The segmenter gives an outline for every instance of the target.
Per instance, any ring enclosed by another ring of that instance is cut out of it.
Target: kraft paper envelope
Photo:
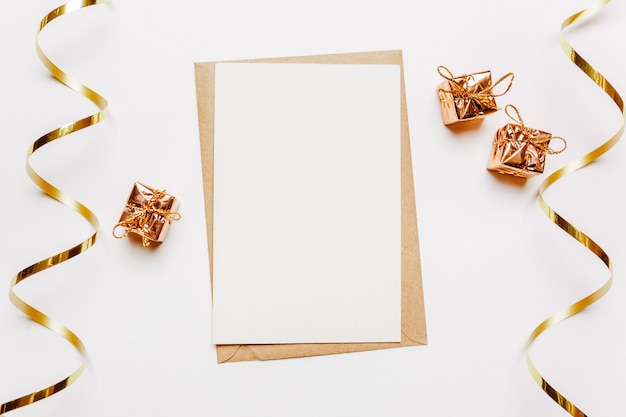
[[[238,62],[277,63],[334,64],[379,64],[400,65],[401,69],[401,241],[401,303],[402,333],[401,342],[393,343],[334,343],[300,344],[235,345],[217,345],[217,363],[257,360],[267,360],[352,352],[421,345],[427,344],[426,327],[422,286],[416,210],[406,100],[401,51],[377,51],[372,52],[234,61]],[[212,266],[213,260],[213,149],[215,80],[215,62],[195,63],[199,123],[209,256]],[[213,271],[211,265],[211,280]]]

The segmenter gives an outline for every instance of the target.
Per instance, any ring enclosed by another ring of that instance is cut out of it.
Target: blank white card
[[[356,65],[245,63],[221,63],[216,65],[215,79],[213,289],[213,336],[215,344],[257,344],[355,342],[398,342],[401,336],[400,219],[400,67],[396,65]]]

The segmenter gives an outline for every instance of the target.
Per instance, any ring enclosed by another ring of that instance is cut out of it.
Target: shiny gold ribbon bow
[[[439,88],[439,91],[452,94],[453,99],[470,99],[474,101],[482,108],[491,108],[491,102],[494,98],[502,96],[508,92],[513,84],[514,74],[510,72],[506,74],[486,88],[479,92],[472,92],[467,90],[464,86],[472,75],[470,74],[465,74],[458,76],[454,76],[452,72],[445,66],[439,66],[437,70],[440,76],[448,81],[451,89],[450,91]],[[506,88],[502,93],[494,93],[493,89],[509,77],[510,77],[509,83]],[[463,80],[462,82],[457,81],[459,78]]]
[[[561,137],[556,137],[551,135],[547,138],[541,138],[537,136],[538,129],[526,127],[520,113],[514,105],[508,104],[505,107],[505,114],[519,126],[527,139],[526,141],[547,154],[558,154],[564,151],[567,147],[567,143],[565,139]],[[555,150],[549,147],[549,143],[556,139],[562,141],[563,146],[560,150]],[[499,141],[499,143],[511,141],[510,137]],[[515,116],[511,115],[510,110],[515,111]]]
[[[577,417],[586,417],[587,415],[562,394],[546,381],[536,368],[530,357],[530,348],[534,341],[548,329],[557,323],[582,311],[603,297],[610,290],[613,280],[613,265],[607,253],[592,239],[553,210],[546,202],[543,197],[543,193],[554,183],[565,176],[593,162],[613,147],[623,135],[626,124],[626,114],[622,98],[608,80],[576,52],[566,40],[563,34],[564,29],[582,19],[594,14],[608,4],[612,0],[601,0],[591,6],[565,19],[562,24],[559,39],[561,48],[571,61],[602,89],[613,101],[620,111],[623,119],[621,126],[611,138],[590,152],[560,168],[545,179],[539,187],[539,205],[546,216],[556,225],[597,256],[608,269],[609,277],[607,281],[595,291],[553,314],[540,323],[532,332],[527,342],[526,351],[527,366],[531,375],[535,381],[547,395],[571,415]]]
[[[181,219],[180,213],[174,211],[166,210],[157,207],[160,201],[166,194],[166,190],[155,190],[150,199],[145,204],[138,204],[134,202],[129,202],[126,204],[125,211],[132,213],[131,216],[119,221],[114,227],[112,233],[115,238],[120,239],[127,237],[132,232],[136,233],[142,236],[142,244],[145,247],[150,245],[150,240],[145,234],[143,229],[153,215],[157,215],[169,222],[173,221],[177,221]],[[118,227],[124,228],[125,232],[121,235],[115,234]]]
[[[18,284],[37,273],[63,262],[86,251],[95,243],[99,226],[98,220],[94,213],[85,206],[49,183],[36,173],[29,163],[31,155],[46,144],[80,130],[96,124],[103,120],[106,114],[107,102],[103,97],[69,76],[47,58],[41,49],[38,40],[39,34],[46,25],[58,17],[85,7],[108,2],[106,0],[84,0],[80,1],[71,1],[51,11],[41,20],[37,34],[36,43],[36,51],[41,61],[44,65],[57,80],[87,98],[99,107],[99,111],[89,116],[67,124],[51,131],[37,139],[27,151],[26,170],[31,180],[49,196],[74,210],[82,216],[91,224],[95,231],[89,238],[71,248],[35,263],[22,270],[12,278],[9,290],[9,298],[13,305],[31,319],[39,324],[48,328],[62,337],[75,347],[82,359],[81,364],[71,374],[52,385],[10,401],[0,404],[0,416],[8,412],[28,405],[49,397],[66,388],[78,379],[84,370],[86,358],[86,351],[83,343],[77,335],[60,323],[27,303],[17,296],[14,289]]]

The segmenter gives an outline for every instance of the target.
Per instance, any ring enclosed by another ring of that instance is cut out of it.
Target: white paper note
[[[215,88],[214,177],[213,336],[215,344],[315,343],[337,342],[400,342],[401,331],[400,242],[400,68],[396,65],[368,65],[221,63],[216,65]]]

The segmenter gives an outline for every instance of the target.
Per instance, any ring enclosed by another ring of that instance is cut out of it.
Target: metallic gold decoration
[[[178,206],[178,202],[176,198],[170,195],[164,190],[158,190],[140,183],[135,183],[128,198],[126,205],[118,222],[114,227],[112,233],[115,238],[120,239],[126,237],[131,233],[141,236],[143,247],[149,246],[153,242],[162,242],[168,231],[171,221],[177,221],[181,219],[181,214],[175,211]],[[125,229],[123,234],[117,234],[116,231],[119,228]]]
[[[487,167],[489,170],[522,178],[527,178],[544,173],[546,154],[557,154],[563,152],[568,145],[564,138],[552,136],[552,134],[526,126],[519,112],[515,106],[508,104],[505,108],[505,112],[514,123],[508,123],[497,130],[494,137],[492,150]],[[550,142],[559,139],[562,143],[561,148],[556,150],[550,147]],[[515,116],[509,112],[514,110]]]
[[[512,85],[515,76],[511,72],[506,74],[492,84],[491,71],[486,71],[456,76],[447,68],[439,65],[438,70],[439,75],[445,80],[437,87],[444,124],[448,125],[453,123],[478,119],[498,110],[495,98],[502,96],[508,92]],[[509,82],[504,92],[495,93],[493,89],[508,78]]]
[[[620,139],[623,134],[626,124],[626,115],[622,98],[611,84],[594,68],[574,50],[564,37],[563,30],[582,19],[594,14],[608,4],[612,0],[601,0],[593,5],[567,18],[562,24],[559,38],[561,47],[570,60],[600,87],[614,102],[621,112],[624,120],[618,131],[607,141],[590,152],[560,168],[545,179],[539,187],[539,204],[542,210],[551,221],[592,252],[605,264],[609,271],[609,278],[600,288],[572,304],[560,310],[540,323],[532,332],[528,340],[526,350],[527,365],[533,378],[546,394],[574,417],[584,417],[587,415],[545,380],[535,367],[530,357],[529,350],[533,342],[548,329],[557,323],[582,311],[603,297],[611,288],[613,280],[613,268],[611,260],[605,251],[588,236],[554,211],[546,202],[543,197],[543,193],[554,183],[568,174],[588,165],[612,148]]]
[[[27,151],[26,168],[27,173],[34,183],[42,189],[46,194],[77,212],[87,220],[93,227],[95,231],[89,238],[71,248],[35,263],[22,270],[12,278],[9,291],[9,298],[13,305],[34,321],[50,329],[71,343],[82,356],[82,361],[79,367],[66,377],[54,384],[0,405],[0,415],[25,406],[46,398],[66,388],[78,379],[84,370],[86,353],[84,345],[78,336],[60,323],[27,303],[17,296],[13,288],[21,282],[39,272],[63,262],[88,250],[96,241],[99,225],[98,220],[94,213],[85,206],[67,194],[56,188],[36,173],[30,164],[30,156],[40,148],[53,141],[68,135],[73,132],[95,125],[104,119],[106,114],[107,102],[102,96],[69,76],[53,63],[42,51],[39,44],[39,34],[46,25],[55,19],[63,15],[89,6],[106,3],[108,0],[84,0],[80,1],[71,1],[49,12],[41,21],[37,32],[36,45],[37,54],[44,65],[57,80],[89,99],[99,107],[99,111],[89,116],[62,126],[47,133],[36,140]]]

